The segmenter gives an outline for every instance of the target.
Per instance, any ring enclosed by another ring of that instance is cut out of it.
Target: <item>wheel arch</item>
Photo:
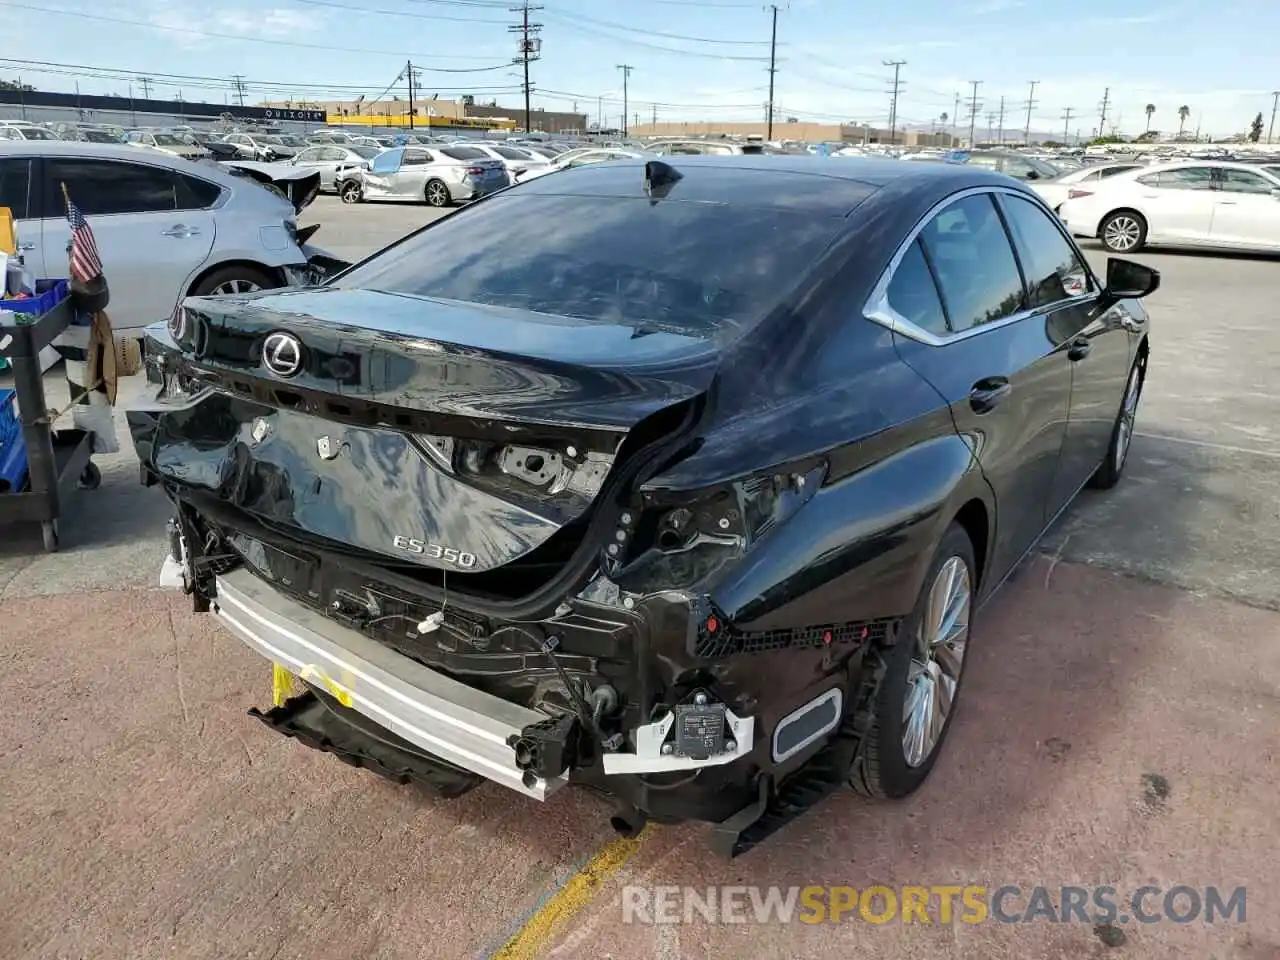
[[[184,296],[191,296],[200,283],[214,273],[230,267],[245,267],[259,271],[279,280],[281,286],[288,286],[288,278],[282,268],[269,266],[257,261],[240,258],[236,258],[218,262],[204,267],[191,278],[187,285]]]

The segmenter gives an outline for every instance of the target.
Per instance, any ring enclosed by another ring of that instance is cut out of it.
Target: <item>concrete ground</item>
[[[42,555],[36,531],[0,531],[0,696],[8,723],[0,748],[0,955],[6,958],[117,957],[760,957],[975,958],[1181,957],[1262,960],[1280,956],[1275,795],[1280,776],[1280,430],[1280,333],[1273,324],[1276,262],[1257,258],[1152,253],[1139,258],[1162,269],[1165,285],[1149,302],[1155,325],[1152,367],[1128,474],[1116,491],[1084,494],[980,620],[962,706],[947,749],[927,787],[905,803],[879,806],[845,794],[831,799],[745,857],[725,865],[706,851],[701,827],[653,828],[629,845],[612,839],[602,800],[566,791],[542,807],[489,785],[451,803],[388,784],[271,734],[243,714],[271,697],[266,664],[154,582],[163,551],[164,499],[138,486],[130,454],[101,457],[104,486],[71,502],[59,555]],[[874,884],[1113,885],[1125,896],[1139,885],[1249,888],[1245,923],[1004,925],[694,924],[623,927],[622,890],[626,886]],[[311,211],[324,226],[316,242],[357,257],[434,216],[421,207],[345,206],[323,197]]]

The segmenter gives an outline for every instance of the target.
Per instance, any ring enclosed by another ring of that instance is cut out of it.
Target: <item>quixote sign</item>
[[[325,123],[327,117],[326,111],[320,110],[277,108],[263,108],[262,113],[265,119],[288,120]]]

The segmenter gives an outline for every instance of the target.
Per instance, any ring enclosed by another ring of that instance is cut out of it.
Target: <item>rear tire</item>
[[[874,676],[869,678],[870,694],[854,719],[854,729],[861,732],[858,755],[850,772],[850,785],[857,793],[877,799],[899,799],[910,795],[924,783],[933,768],[954,718],[969,645],[976,572],[974,550],[966,531],[954,521],[947,529],[937,549],[914,609],[902,627],[894,646],[885,651]]]
[[[440,208],[449,206],[452,201],[447,185],[439,179],[432,179],[425,184],[424,195],[425,202],[431,207]]]
[[[1106,249],[1115,253],[1126,254],[1136,253],[1145,246],[1148,229],[1148,225],[1144,218],[1135,211],[1121,210],[1109,214],[1102,222],[1099,228],[1099,238]]]
[[[279,277],[274,276],[260,268],[248,265],[232,265],[214,270],[195,284],[191,291],[191,296],[203,296],[252,293],[262,290],[276,289],[284,285]]]
[[[1118,483],[1122,475],[1131,446],[1137,411],[1145,376],[1145,366],[1140,358],[1133,365],[1116,419],[1106,457],[1089,481],[1089,485],[1097,489],[1110,489]]]
[[[352,204],[362,202],[363,198],[362,190],[359,184],[353,181],[349,181],[342,184],[339,190],[339,196],[343,203]]]

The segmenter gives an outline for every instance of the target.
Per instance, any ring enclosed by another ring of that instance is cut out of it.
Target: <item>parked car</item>
[[[0,141],[7,140],[25,140],[44,141],[60,139],[56,133],[46,127],[30,124],[7,122],[0,122]]]
[[[298,148],[286,144],[282,138],[277,135],[233,133],[225,136],[222,141],[234,145],[238,150],[242,159],[256,160],[267,162],[290,158],[297,153]]]
[[[760,153],[760,149],[747,149],[747,146],[727,141],[715,140],[668,140],[649,141],[644,148],[648,151],[661,156],[706,155],[740,155],[747,152]],[[749,145],[754,148],[762,145]]]
[[[1064,172],[1050,163],[1009,150],[974,150],[969,152],[967,163],[972,165],[998,171],[1017,180],[1033,182],[1057,179]]]
[[[129,145],[148,148],[193,161],[205,159],[212,155],[209,150],[190,139],[171,132],[140,129],[126,131],[125,142]]]
[[[1148,362],[1148,317],[1139,299],[1159,285],[1154,269],[1113,258],[1099,279],[1043,200],[1004,176],[965,166],[787,157],[762,165],[687,157],[594,165],[535,180],[429,224],[318,289],[189,301],[147,339],[155,399],[128,412],[143,475],[174,501],[172,573],[228,630],[300,681],[287,702],[254,716],[272,728],[359,765],[456,796],[488,778],[537,800],[574,781],[616,796],[615,828],[633,834],[647,818],[712,820],[723,851],[737,853],[843,783],[882,799],[908,796],[928,777],[954,718],[978,610],[1085,483],[1112,487],[1124,468]]]
[[[518,184],[551,173],[605,161],[621,159],[636,159],[649,156],[656,158],[658,154],[647,154],[640,151],[620,148],[583,148],[564,152],[545,165],[528,168],[514,179]]]
[[[1076,191],[1060,208],[1059,214],[1075,236],[1099,239],[1107,249],[1119,253],[1133,253],[1147,246],[1196,247],[1271,251],[1280,250],[1280,176],[1262,166],[1216,161],[1183,161],[1167,164],[1151,165],[1122,173]]]
[[[512,182],[527,171],[544,167],[550,163],[550,158],[535,152],[526,147],[519,147],[507,144],[499,143],[495,144],[477,144],[473,147],[491,157],[502,161]]]
[[[508,186],[510,179],[503,162],[474,147],[447,146],[441,147],[414,146],[394,148],[380,152],[371,162],[368,170],[356,169],[337,174],[337,186],[340,197],[347,203],[381,200],[407,202],[424,202],[431,206],[442,207],[483,196]]]
[[[92,227],[110,288],[110,314],[114,330],[137,330],[171,314],[177,301],[184,296],[272,288],[315,279],[308,262],[323,252],[300,240],[296,222],[297,209],[278,193],[209,163],[195,163],[155,150],[81,142],[29,141],[0,143],[0,204],[13,209],[19,249],[36,277],[67,277],[70,230],[60,189],[63,184]],[[304,193],[297,202],[299,208],[310,200]]]
[[[331,145],[312,145],[302,150],[292,158],[291,163],[297,166],[317,170],[321,176],[320,187],[323,192],[338,192],[338,174],[345,171],[367,170],[372,160],[381,152],[380,148],[363,145],[329,144]]]
[[[1139,169],[1144,165],[1136,163],[1110,163],[1077,168],[1063,174],[1055,179],[1031,181],[1030,187],[1043,198],[1050,207],[1056,210],[1076,190],[1086,191],[1089,185],[1126,171]]]

